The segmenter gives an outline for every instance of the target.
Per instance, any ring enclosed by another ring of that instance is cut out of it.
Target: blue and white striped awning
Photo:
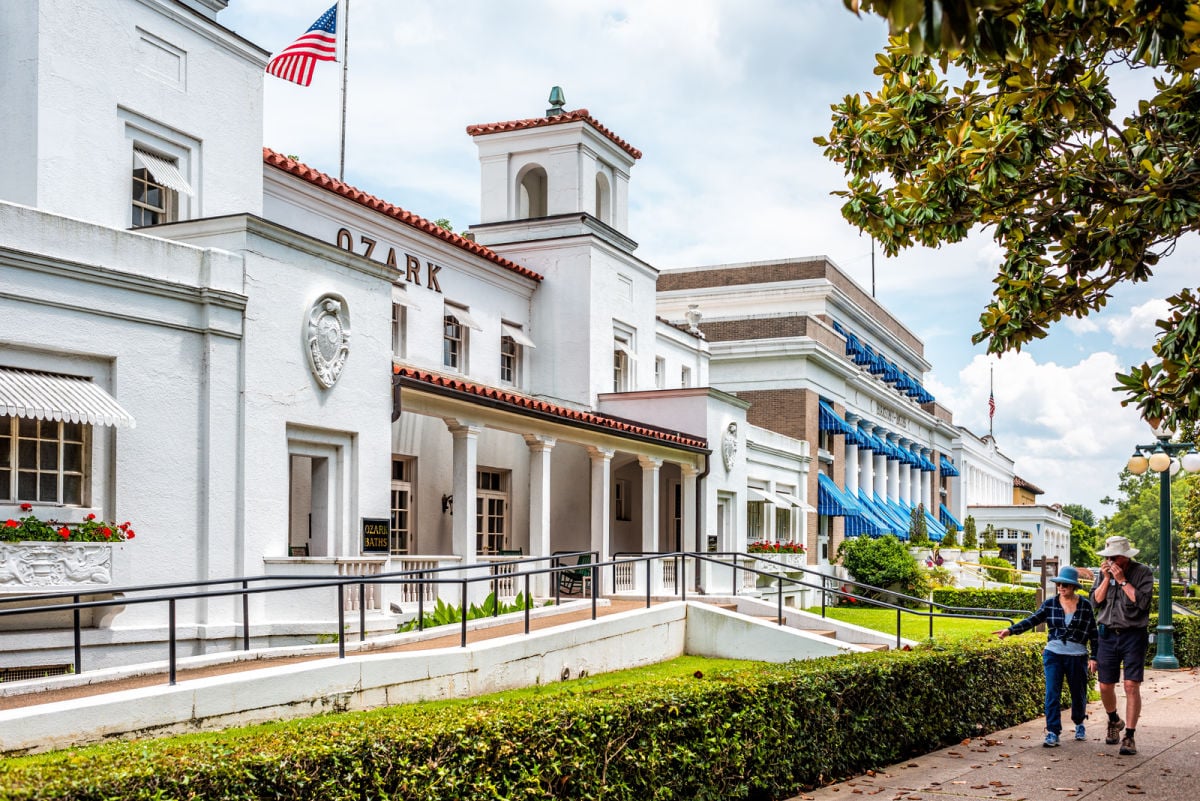
[[[834,481],[823,473],[818,473],[818,514],[824,516],[837,516],[856,515],[860,514],[860,509],[855,501],[836,485]]]
[[[831,431],[835,433],[848,435],[852,437],[856,435],[855,429],[845,420],[835,412],[830,404],[824,400],[819,400],[819,429],[823,431]]]
[[[960,474],[957,468],[948,460],[946,456],[942,455],[940,461],[941,474],[944,476],[959,476]]]
[[[948,527],[952,526],[958,530],[962,530],[963,526],[944,504],[940,504],[940,516],[942,523]]]

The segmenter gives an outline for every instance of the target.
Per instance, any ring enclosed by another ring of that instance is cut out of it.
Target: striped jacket
[[[1035,613],[1009,627],[1010,633],[1016,635],[1029,630],[1042,623],[1047,624],[1048,640],[1062,640],[1086,645],[1092,660],[1096,658],[1098,642],[1098,630],[1093,607],[1089,599],[1083,596],[1078,596],[1078,605],[1070,624],[1066,624],[1066,615],[1057,595],[1045,600]]]

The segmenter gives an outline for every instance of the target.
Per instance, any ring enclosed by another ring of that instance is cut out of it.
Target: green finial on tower
[[[558,86],[554,86],[551,91],[549,97],[549,102],[551,106],[546,112],[547,117],[558,116],[564,114],[565,97],[562,88]]]

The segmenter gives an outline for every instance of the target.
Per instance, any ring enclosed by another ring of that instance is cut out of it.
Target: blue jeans
[[[1062,733],[1061,712],[1061,696],[1064,677],[1070,692],[1071,700],[1071,718],[1074,724],[1081,724],[1086,718],[1087,684],[1087,655],[1067,656],[1044,650],[1043,657],[1045,680],[1045,700],[1044,705],[1047,731],[1057,734]]]

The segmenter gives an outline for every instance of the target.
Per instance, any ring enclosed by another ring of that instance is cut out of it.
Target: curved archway
[[[595,215],[598,219],[607,224],[611,224],[612,209],[611,198],[611,190],[608,178],[603,172],[597,172],[595,180]]]
[[[532,165],[523,170],[519,177],[517,190],[518,198],[518,219],[526,219],[542,217],[547,216],[547,202],[548,192],[546,171],[538,165]]]

